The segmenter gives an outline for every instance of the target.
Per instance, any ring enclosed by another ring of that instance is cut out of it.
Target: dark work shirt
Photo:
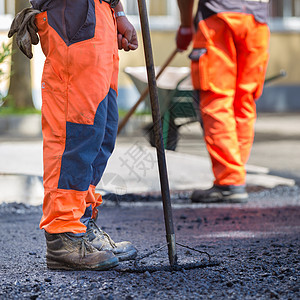
[[[269,8],[269,0],[199,0],[199,4],[197,18],[197,22],[201,20],[201,19],[205,19],[212,15],[217,13],[228,12],[234,12],[241,13],[252,14],[258,22],[263,23],[267,23]]]
[[[58,33],[62,36],[64,40],[71,40],[76,34],[79,30],[83,26],[91,20],[88,19],[88,10],[90,6],[94,11],[94,7],[90,5],[90,0],[30,0],[32,7],[41,11],[48,11],[48,17],[49,23],[52,27],[56,29]]]
[[[33,8],[36,9],[41,10],[39,11],[44,11],[48,9],[51,5],[52,0],[30,0],[30,2]]]

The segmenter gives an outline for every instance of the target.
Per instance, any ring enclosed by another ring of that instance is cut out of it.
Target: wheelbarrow
[[[175,151],[179,138],[178,130],[182,126],[189,123],[199,121],[198,107],[197,102],[197,97],[195,97],[190,75],[190,68],[186,67],[167,67],[157,82],[159,103],[162,120],[163,139],[165,149]],[[146,68],[144,67],[127,67],[124,71],[131,79],[140,93],[144,91],[148,84]],[[143,127],[151,146],[154,146],[154,141],[153,124],[151,123]],[[150,101],[148,96],[145,100],[145,109],[150,111]],[[155,72],[159,71],[158,66]]]
[[[178,132],[180,127],[187,124],[198,121],[201,121],[199,110],[199,101],[193,88],[190,76],[190,68],[186,67],[166,67],[166,68],[160,77],[157,82],[160,110],[162,117],[162,124],[164,145],[165,149],[175,151],[179,138]],[[148,84],[146,68],[144,67],[127,67],[124,71],[131,79],[140,93],[144,92]],[[151,123],[143,127],[151,146],[155,145],[154,141],[153,124]],[[277,74],[265,79],[264,85],[267,85],[279,78],[286,76],[286,72],[282,70]],[[146,110],[150,110],[150,100],[148,95],[145,100]],[[156,67],[156,73],[160,70]]]

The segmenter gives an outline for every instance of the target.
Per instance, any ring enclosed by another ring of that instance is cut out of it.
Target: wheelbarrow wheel
[[[178,143],[179,137],[178,128],[179,128],[175,123],[173,118],[170,118],[168,126],[167,134],[165,131],[163,127],[164,137],[164,146],[166,150],[168,150],[175,151]],[[149,124],[144,127],[144,131],[146,135],[147,139],[152,147],[155,147],[155,136],[154,134],[153,123]],[[162,119],[162,125],[163,123],[163,117]]]

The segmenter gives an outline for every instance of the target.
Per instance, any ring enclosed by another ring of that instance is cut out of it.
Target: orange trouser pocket
[[[191,71],[193,75],[192,77],[192,81],[193,85],[196,90],[208,90],[209,88],[208,67],[208,62],[207,49],[205,48],[196,48],[195,50],[194,48],[189,57],[191,60]]]

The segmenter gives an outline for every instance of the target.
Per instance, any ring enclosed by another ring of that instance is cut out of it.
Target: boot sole
[[[134,260],[132,259],[136,258],[137,254],[137,251],[135,250],[131,250],[133,251],[125,252],[127,253],[117,254],[115,252],[116,257],[120,260],[118,261]]]
[[[47,266],[49,269],[56,270],[88,270],[105,271],[115,267],[119,264],[119,259],[116,257],[114,257],[110,259],[98,264],[94,266],[81,265],[73,265],[56,261],[51,260],[47,259]]]
[[[215,203],[229,203],[227,204],[234,203],[247,203],[249,198],[247,193],[243,194],[241,194],[231,195],[227,197],[226,196],[220,197],[202,199],[192,198],[191,197],[192,203],[202,203],[206,204]]]

